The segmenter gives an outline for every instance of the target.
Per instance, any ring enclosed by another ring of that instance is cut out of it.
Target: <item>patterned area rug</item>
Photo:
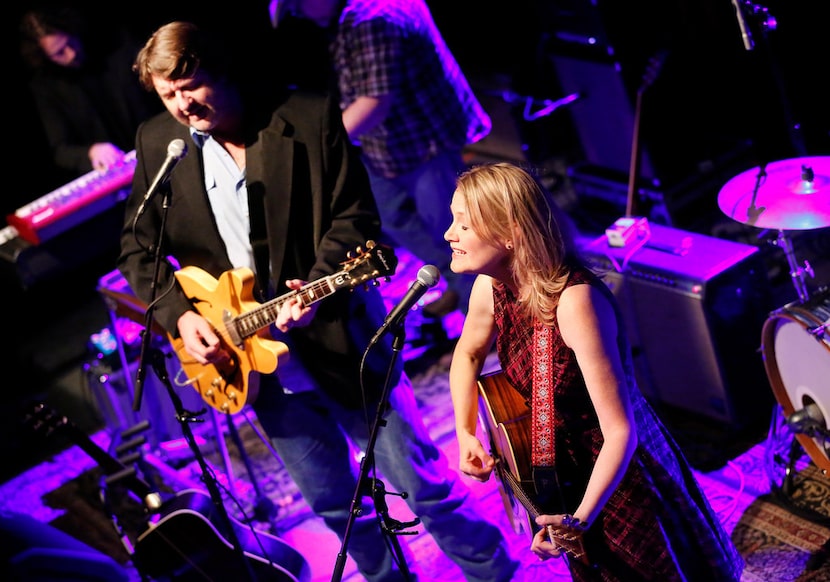
[[[823,547],[830,537],[830,530],[798,516],[765,498],[759,498],[747,508],[733,531],[732,537],[746,559],[746,570],[742,580],[754,582],[801,580],[829,580],[830,576],[826,565],[813,570],[811,561],[826,551]]]

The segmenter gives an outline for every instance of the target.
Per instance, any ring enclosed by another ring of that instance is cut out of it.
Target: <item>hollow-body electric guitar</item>
[[[233,414],[239,412],[245,404],[255,401],[259,389],[258,374],[270,374],[277,369],[279,358],[287,354],[288,348],[284,343],[274,339],[268,327],[274,323],[283,304],[293,298],[299,298],[306,307],[342,289],[353,289],[393,275],[397,266],[397,258],[390,247],[368,241],[365,250],[358,248],[357,255],[342,263],[343,270],[308,283],[300,288],[263,303],[256,301],[253,291],[255,281],[253,271],[244,267],[225,272],[217,279],[197,267],[187,266],[175,272],[176,279],[197,311],[209,321],[223,341],[223,347],[231,356],[226,362],[214,364],[202,364],[194,360],[186,351],[181,339],[168,336],[181,364],[185,379],[177,375],[177,384],[190,386],[197,390],[207,404],[224,413]]]
[[[531,411],[518,391],[514,389],[502,371],[480,376],[478,383],[479,393],[479,417],[490,440],[490,453],[496,461],[495,471],[500,483],[500,491],[505,509],[516,533],[525,533],[531,538],[540,528],[533,520],[542,513],[534,500],[534,480],[532,474],[531,449]],[[588,562],[581,536],[573,533],[570,529],[550,526],[547,531],[550,538],[568,557]]]

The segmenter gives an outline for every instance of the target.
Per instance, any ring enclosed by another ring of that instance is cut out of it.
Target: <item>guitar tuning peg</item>
[[[376,247],[376,243],[375,241],[370,239],[371,240],[367,240],[366,245],[367,249],[370,250]]]

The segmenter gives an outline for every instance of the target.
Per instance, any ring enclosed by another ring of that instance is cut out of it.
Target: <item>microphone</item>
[[[393,309],[387,316],[383,324],[369,343],[369,347],[373,346],[391,327],[396,326],[402,321],[410,310],[425,293],[429,289],[435,286],[438,282],[440,278],[440,274],[437,268],[432,265],[424,265],[418,272],[416,281],[414,281],[403,298]]]
[[[178,138],[171,141],[167,148],[167,156],[147,191],[141,204],[135,216],[143,214],[146,205],[155,195],[161,186],[167,182],[171,173],[177,164],[187,153],[187,147],[183,139]]]
[[[750,51],[754,49],[754,42],[745,18],[742,5],[744,4],[745,0],[731,0],[734,8],[735,9],[744,47],[746,51]]]

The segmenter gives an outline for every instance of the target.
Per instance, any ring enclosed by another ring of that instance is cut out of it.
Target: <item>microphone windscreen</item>
[[[179,159],[186,153],[187,149],[186,145],[183,139],[178,138],[171,141],[168,146],[167,151],[168,156],[174,158]]]
[[[432,265],[425,265],[418,270],[417,278],[419,282],[427,287],[432,287],[436,285],[440,279],[440,273],[436,267]]]

